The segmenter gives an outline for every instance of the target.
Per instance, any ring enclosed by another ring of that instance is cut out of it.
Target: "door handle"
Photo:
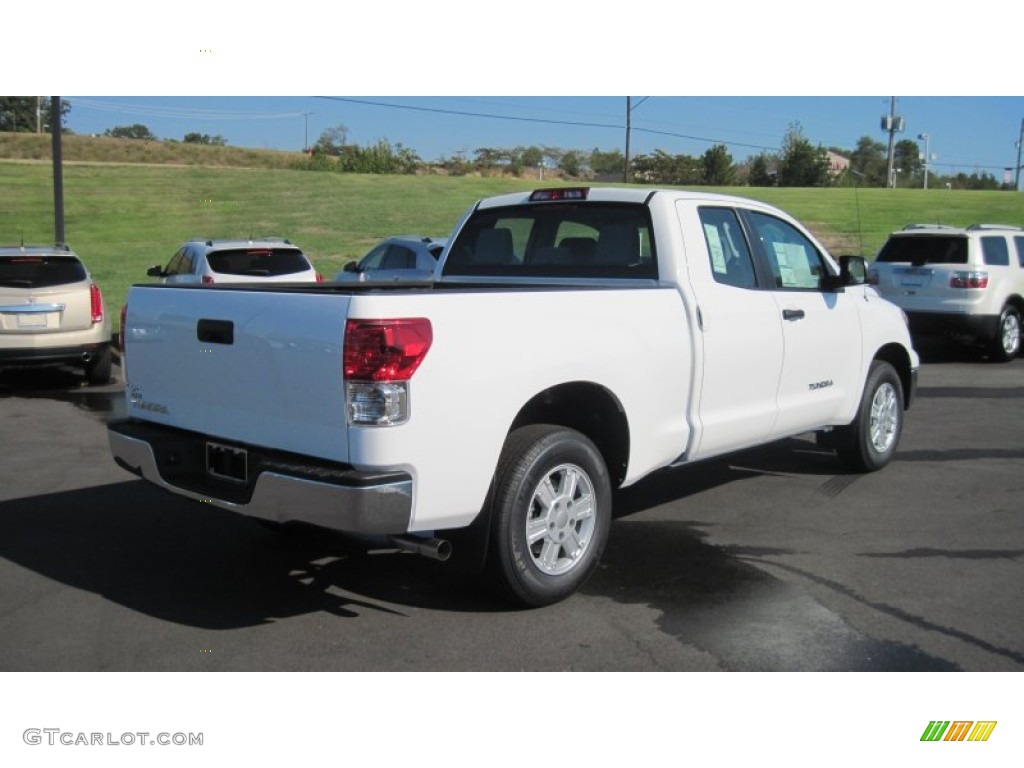
[[[804,310],[783,309],[783,320],[799,320],[804,318],[805,314]]]

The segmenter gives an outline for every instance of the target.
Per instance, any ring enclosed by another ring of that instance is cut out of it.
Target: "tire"
[[[497,587],[515,602],[532,607],[550,604],[568,597],[585,582],[597,566],[607,540],[611,518],[611,485],[605,462],[594,444],[578,431],[552,425],[532,425],[515,430],[509,435],[501,454],[492,489],[492,524],[488,570]]]
[[[1015,359],[1020,349],[1021,321],[1020,314],[1017,309],[1011,306],[1006,306],[1001,313],[999,320],[999,325],[996,337],[989,342],[989,354],[992,359],[999,362],[1008,362]]]
[[[887,465],[895,453],[901,435],[904,418],[904,395],[901,381],[894,367],[885,361],[876,360],[871,363],[856,418],[850,425],[835,429],[837,455],[845,467],[856,472],[870,472],[878,470]]]
[[[85,366],[84,371],[87,382],[91,386],[101,386],[109,383],[111,379],[112,363],[112,353],[109,347],[104,347],[97,356]]]

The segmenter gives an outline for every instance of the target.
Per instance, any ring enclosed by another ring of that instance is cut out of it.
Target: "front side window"
[[[185,249],[181,249],[173,256],[168,265],[164,271],[166,276],[176,275],[180,273]]]
[[[699,213],[709,255],[713,278],[716,282],[740,288],[756,288],[756,279],[751,255],[735,211],[731,209],[701,207]]]
[[[1017,236],[1013,238],[1017,252],[1018,263],[1020,267],[1024,268],[1024,236]]]
[[[822,279],[828,272],[825,262],[816,248],[801,232],[785,221],[762,213],[751,211],[750,216],[756,235],[760,241],[777,288],[788,289],[805,289],[820,290]]]

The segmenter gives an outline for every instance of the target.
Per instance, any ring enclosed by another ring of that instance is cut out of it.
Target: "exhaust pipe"
[[[390,542],[400,549],[427,557],[444,563],[450,558],[452,551],[452,546],[449,541],[435,538],[425,538],[402,535],[392,535],[388,537]]]

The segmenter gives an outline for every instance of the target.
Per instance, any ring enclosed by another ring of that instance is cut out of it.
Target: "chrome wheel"
[[[581,467],[571,464],[562,464],[552,469],[538,484],[532,493],[525,528],[527,547],[533,562],[538,569],[547,575],[562,575],[573,569],[583,558],[592,540],[596,519],[595,513],[596,499],[593,486],[587,473]]]
[[[1011,357],[1016,355],[1018,351],[1020,342],[1020,321],[1018,315],[1012,312],[1006,312],[1003,316],[1000,330],[1001,332],[1001,342],[1003,350],[1006,356]]]
[[[869,429],[870,440],[874,450],[881,454],[889,451],[898,433],[900,415],[899,394],[891,383],[885,381],[875,392],[871,403]]]

